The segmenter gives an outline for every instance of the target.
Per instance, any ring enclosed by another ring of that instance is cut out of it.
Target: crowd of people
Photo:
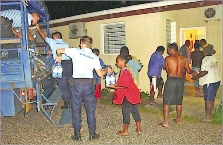
[[[176,105],[177,116],[173,120],[176,124],[180,124],[180,121],[182,109],[182,104],[186,72],[192,76],[197,93],[204,96],[206,116],[201,120],[207,122],[211,120],[211,113],[213,109],[216,93],[220,85],[220,78],[218,72],[218,63],[213,55],[215,51],[212,44],[202,45],[198,42],[194,44],[194,52],[188,51],[190,45],[184,45],[182,48],[186,50],[188,56],[186,58],[181,52],[176,43],[168,44],[167,51],[168,56],[164,59],[163,54],[166,49],[162,46],[158,46],[155,52],[152,54],[148,64],[148,76],[150,80],[150,96],[149,105],[156,105],[154,97],[156,90],[158,90],[158,98],[163,98],[163,109],[164,121],[158,124],[163,127],[169,127],[168,117],[170,105]],[[87,86],[92,84],[93,82],[86,80],[91,80],[93,72],[98,75],[98,79],[107,73],[114,71],[110,68],[101,69],[104,64],[98,56],[100,50],[94,49],[91,51],[92,38],[88,36],[81,37],[81,49],[75,49],[63,48],[57,50],[57,56],[56,60],[60,62],[62,53],[67,55],[73,60],[73,74],[72,76],[73,82],[71,89],[72,95],[71,99],[73,112],[72,114],[74,130],[73,140],[81,140],[80,129],[81,120],[80,116],[81,112],[81,102],[84,101],[87,112],[90,136],[90,140],[93,139],[99,138],[99,134],[95,133],[96,127],[96,120],[95,115],[96,103],[95,98],[100,96],[96,95],[100,89],[96,89],[96,93],[88,87]],[[119,76],[116,84],[107,87],[110,89],[115,89],[113,101],[113,104],[117,104],[122,106],[123,122],[123,130],[117,132],[120,135],[128,135],[128,127],[130,123],[130,115],[131,113],[136,123],[136,132],[141,133],[141,117],[138,109],[138,105],[141,101],[140,96],[140,92],[138,86],[138,77],[139,73],[142,68],[142,65],[136,57],[129,54],[129,49],[125,46],[120,49],[120,55],[117,56],[116,61],[116,66],[119,70]],[[165,83],[160,75],[163,68],[167,74],[167,79]],[[188,65],[192,62],[192,68]],[[83,67],[79,67],[81,63]],[[164,91],[162,91],[163,85],[164,87]],[[203,45],[202,51],[200,50]],[[116,68],[116,73],[118,72]]]
[[[130,115],[131,113],[136,123],[136,132],[140,134],[142,132],[141,125],[141,117],[138,109],[138,105],[141,101],[140,95],[140,91],[138,87],[139,81],[139,73],[143,66],[135,56],[130,55],[128,47],[124,46],[120,49],[120,53],[116,59],[116,69],[111,69],[109,66],[104,68],[105,64],[99,56],[100,51],[97,49],[91,49],[93,41],[91,37],[87,36],[83,36],[80,40],[79,49],[69,48],[68,44],[62,40],[62,35],[59,31],[52,34],[52,38],[48,38],[36,22],[40,19],[37,13],[29,14],[30,21],[29,26],[34,23],[41,37],[48,43],[51,48],[52,54],[54,59],[62,64],[63,71],[62,78],[57,78],[58,86],[62,93],[64,104],[61,108],[64,109],[72,109],[72,123],[74,130],[74,134],[71,139],[78,141],[82,140],[80,132],[81,128],[81,118],[82,104],[84,101],[84,106],[86,110],[89,133],[89,140],[97,139],[101,136],[96,131],[96,114],[95,116],[96,107],[100,105],[101,77],[114,71],[119,74],[116,84],[107,87],[110,89],[115,89],[114,95],[113,104],[121,105],[123,118],[123,130],[117,132],[120,135],[128,135],[128,127],[130,123]],[[220,80],[217,59],[212,55],[216,53],[212,44],[208,44],[204,38],[194,44],[195,51],[191,52],[190,46],[190,41],[186,40],[184,45],[179,49],[176,43],[169,44],[167,47],[167,52],[168,56],[165,59],[163,56],[165,49],[163,46],[158,46],[155,52],[152,54],[148,64],[148,69],[147,74],[150,81],[150,94],[149,105],[157,105],[154,98],[156,90],[158,90],[158,94],[157,98],[163,98],[163,111],[164,121],[158,124],[163,127],[169,127],[168,117],[170,105],[176,105],[177,116],[173,121],[179,125],[182,109],[182,104],[186,72],[192,76],[197,95],[204,96],[206,116],[201,121],[211,121],[211,114],[213,110],[216,93],[220,85]],[[16,22],[12,22],[9,20],[19,19],[7,14],[12,13],[16,14],[19,12],[10,10],[9,11],[1,12],[2,28],[8,27],[8,21],[13,27],[17,27]],[[167,75],[167,80],[164,82],[161,75],[162,69],[166,71]],[[22,37],[18,34],[12,29],[12,33]],[[190,63],[192,63],[192,68],[190,67]]]
[[[167,74],[167,79],[164,86],[163,101],[163,109],[164,121],[158,124],[163,127],[169,127],[168,119],[169,105],[176,105],[176,109],[177,115],[175,119],[172,120],[176,123],[180,125],[180,118],[182,110],[182,103],[186,73],[191,74],[192,77],[190,78],[194,80],[194,86],[196,90],[197,95],[204,97],[205,105],[205,117],[201,121],[207,122],[211,121],[211,114],[213,113],[214,107],[215,97],[220,84],[220,80],[218,67],[218,63],[215,57],[212,55],[216,53],[214,49],[213,45],[207,43],[205,39],[196,40],[193,46],[195,50],[191,53],[190,40],[186,40],[184,45],[178,50],[178,47],[176,43],[168,44],[167,50],[168,56],[164,59],[162,56],[164,48],[160,51],[159,46],[156,51],[151,57],[148,66],[148,76],[150,80],[150,99],[149,104],[152,105],[157,104],[154,100],[154,95],[157,87],[159,91],[157,98],[159,98],[162,91],[162,87],[164,83],[160,83],[162,69],[166,70]],[[192,62],[192,70],[190,65]]]

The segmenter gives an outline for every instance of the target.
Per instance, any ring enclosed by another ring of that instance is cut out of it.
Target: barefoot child
[[[136,123],[136,131],[137,133],[141,133],[141,128],[140,126],[141,118],[140,114],[138,110],[138,105],[141,101],[140,96],[140,92],[134,81],[130,72],[126,66],[127,63],[129,59],[128,56],[124,55],[118,55],[116,59],[116,63],[117,67],[121,69],[120,75],[118,79],[116,84],[114,85],[109,86],[109,88],[115,89],[115,93],[113,101],[114,104],[121,104],[122,107],[123,121],[124,126],[122,131],[118,131],[118,134],[121,135],[128,135],[128,127],[130,123],[130,114],[131,112]]]

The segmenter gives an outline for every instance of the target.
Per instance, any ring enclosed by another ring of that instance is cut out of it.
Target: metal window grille
[[[126,38],[125,27],[125,23],[116,23],[112,24],[104,25],[103,29],[104,31],[104,54],[115,54],[120,53],[120,49],[121,47],[126,45]]]
[[[176,42],[176,22],[174,22],[170,20],[167,19],[166,22],[166,38],[167,46],[172,43],[175,42]]]

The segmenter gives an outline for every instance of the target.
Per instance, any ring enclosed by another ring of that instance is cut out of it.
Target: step
[[[71,109],[67,109],[65,110],[64,110],[62,115],[60,121],[59,127],[61,127],[66,124],[70,123],[72,120],[72,110]]]
[[[50,102],[54,103],[58,103],[60,99],[62,94],[59,88],[60,87],[56,87],[56,89],[53,93],[48,99]]]

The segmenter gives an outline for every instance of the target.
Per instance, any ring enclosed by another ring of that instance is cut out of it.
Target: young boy
[[[97,101],[97,107],[101,106],[100,105],[101,90],[101,79],[97,74],[94,70],[93,77],[96,78],[97,82],[95,92],[94,94]],[[92,52],[96,55],[98,56],[100,52],[98,49],[94,48],[93,50],[92,48]],[[105,65],[102,59],[100,57],[99,59],[101,67],[105,66]]]
[[[124,126],[122,131],[118,131],[118,134],[121,135],[128,135],[128,127],[130,123],[130,114],[131,112],[136,123],[136,132],[140,134],[141,132],[140,121],[141,123],[141,118],[140,114],[138,110],[138,105],[141,101],[140,96],[140,92],[138,88],[134,82],[132,75],[126,65],[127,64],[129,59],[128,56],[124,55],[118,55],[116,59],[116,63],[117,67],[121,69],[121,71],[118,79],[116,85],[112,85],[108,87],[116,90],[115,91],[113,102],[115,104],[121,104],[122,106],[123,122]]]

